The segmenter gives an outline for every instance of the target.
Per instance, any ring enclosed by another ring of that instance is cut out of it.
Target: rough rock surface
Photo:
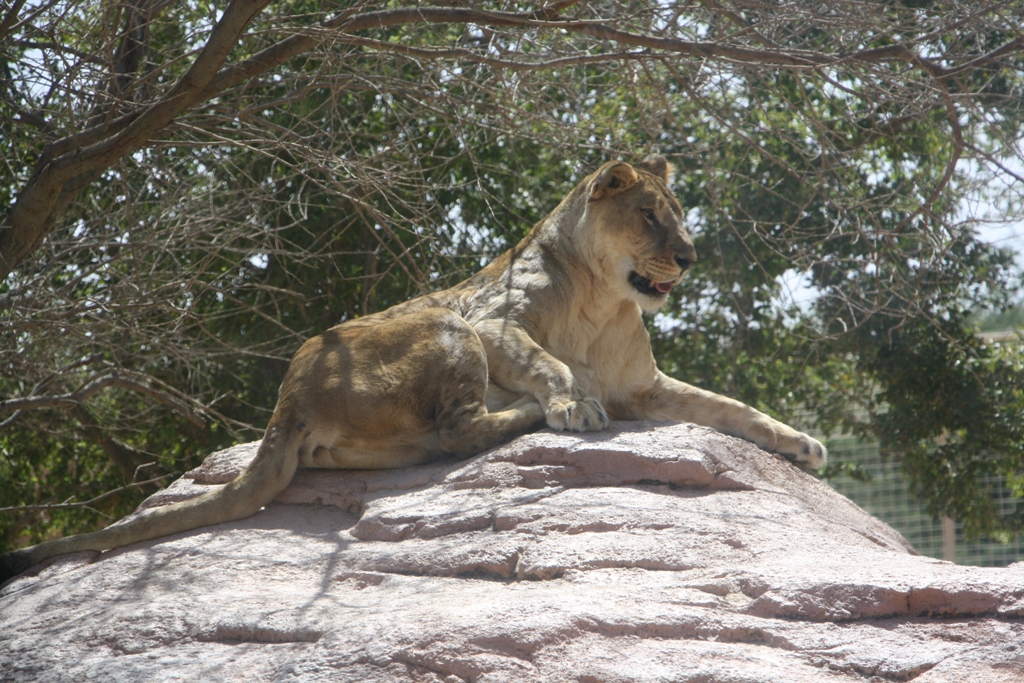
[[[102,553],[70,555],[7,584],[0,597],[0,681],[209,681],[626,682],[897,681],[1024,682],[1024,562],[1003,570],[963,567],[915,555],[899,534],[779,457],[707,429],[684,424],[617,423],[601,434],[534,434],[471,460],[387,472],[303,471],[272,505],[251,518]],[[228,480],[256,453],[254,443],[223,451],[146,503],[149,507],[181,499]]]

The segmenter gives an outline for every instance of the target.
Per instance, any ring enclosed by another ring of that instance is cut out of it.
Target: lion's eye
[[[653,223],[655,220],[655,214],[653,210],[649,209],[641,209],[641,213],[645,219],[649,222]]]

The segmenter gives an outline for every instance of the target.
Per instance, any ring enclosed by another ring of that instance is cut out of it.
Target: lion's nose
[[[693,243],[687,240],[680,247],[676,252],[676,264],[684,271],[697,261],[697,250],[693,248]]]
[[[674,259],[676,263],[684,273],[697,260],[695,247],[690,239],[686,236],[681,236],[681,239],[677,242],[675,252]]]

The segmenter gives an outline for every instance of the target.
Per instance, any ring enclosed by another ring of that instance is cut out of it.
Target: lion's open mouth
[[[632,270],[628,279],[631,285],[639,292],[653,297],[660,297],[668,293],[672,288],[674,283],[670,281],[666,282],[655,283]]]

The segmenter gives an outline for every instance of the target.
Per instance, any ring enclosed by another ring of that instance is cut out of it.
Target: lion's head
[[[606,163],[584,182],[587,194],[586,222],[590,229],[594,266],[623,297],[633,299],[647,312],[653,312],[663,305],[672,287],[679,283],[685,272],[697,258],[693,243],[683,224],[684,209],[667,188],[672,168],[661,155],[650,155],[635,167],[620,161]]]

